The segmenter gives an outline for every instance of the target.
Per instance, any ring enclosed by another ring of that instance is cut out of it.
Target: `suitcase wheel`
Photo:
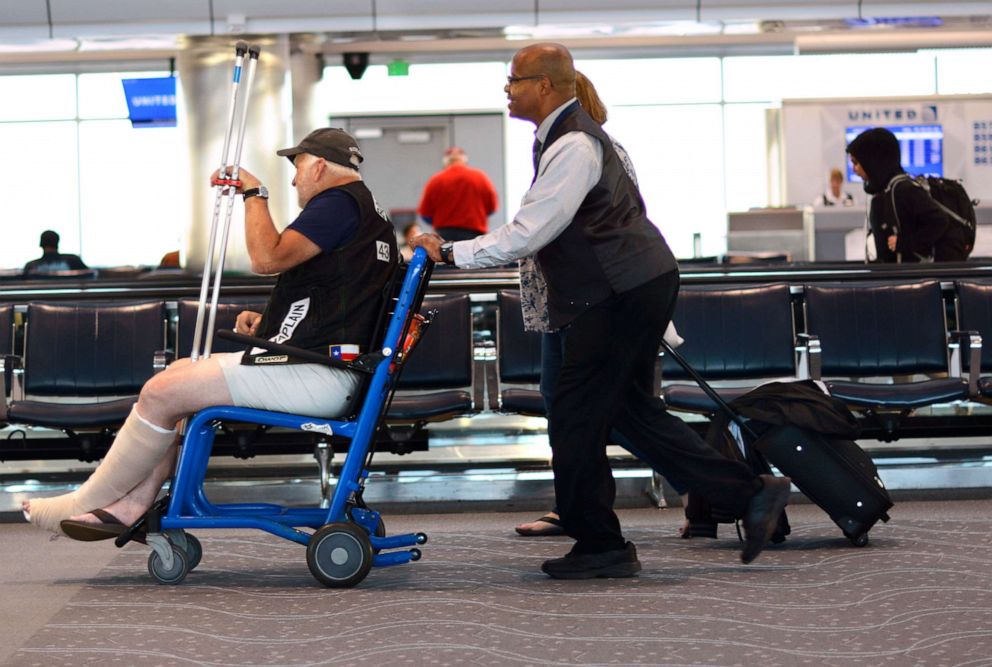
[[[867,532],[856,535],[852,535],[845,532],[845,536],[849,539],[853,546],[858,547],[864,547],[868,545],[869,541],[869,537]]]

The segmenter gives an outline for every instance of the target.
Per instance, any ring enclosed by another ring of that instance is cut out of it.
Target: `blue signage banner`
[[[164,77],[161,78],[123,79],[122,82],[132,127],[176,127],[176,90],[174,77]]]

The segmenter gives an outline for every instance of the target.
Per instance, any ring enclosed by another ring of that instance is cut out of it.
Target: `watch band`
[[[441,257],[443,263],[454,265],[453,247],[451,242],[446,242],[441,245],[439,250]]]
[[[243,199],[246,200],[252,197],[258,196],[263,199],[268,199],[268,192],[264,185],[259,187],[253,188],[243,191]]]

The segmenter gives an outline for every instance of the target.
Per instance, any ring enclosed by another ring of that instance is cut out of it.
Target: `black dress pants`
[[[654,362],[664,331],[673,313],[679,286],[678,271],[672,271],[590,308],[563,329],[564,351],[561,371],[553,394],[549,425],[557,505],[566,533],[576,540],[574,553],[592,553],[624,548],[625,541],[614,508],[615,484],[606,454],[607,434],[615,427],[631,440],[644,461],[656,469],[668,469],[691,490],[707,498],[713,506],[742,517],[752,496],[760,490],[761,482],[744,464],[724,458],[678,418],[668,413],[662,401],[654,396],[652,389]]]

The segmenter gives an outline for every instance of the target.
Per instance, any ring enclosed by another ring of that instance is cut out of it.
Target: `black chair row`
[[[774,379],[823,379],[827,390],[865,416],[866,432],[888,441],[900,436],[900,428],[915,409],[969,399],[992,400],[992,377],[979,379],[979,372],[992,372],[992,352],[981,346],[981,333],[992,332],[992,283],[961,281],[955,284],[957,331],[948,331],[947,310],[940,283],[934,280],[912,283],[859,283],[796,285],[781,284],[737,287],[686,287],[681,290],[673,320],[686,341],[680,351],[706,379],[721,383],[720,394],[730,401],[762,382]],[[499,298],[497,381],[489,392],[492,410],[543,415],[543,403],[536,388],[514,385],[539,383],[539,336],[523,333],[517,293],[501,292]],[[662,359],[659,391],[671,408],[711,415],[717,408],[671,359]]]
[[[0,347],[4,352],[4,373],[11,381],[0,410],[0,423],[60,430],[68,437],[14,439],[0,446],[0,458],[79,458],[90,461],[101,457],[131,409],[143,384],[174,358],[188,357],[192,349],[198,303],[193,300],[181,300],[173,306],[164,301],[100,303],[29,303],[24,311],[20,354],[15,356],[14,308],[0,305]],[[481,383],[477,395],[471,391],[475,372],[469,299],[467,295],[428,299],[424,308],[435,313],[434,321],[401,375],[398,393],[387,413],[387,421],[397,426],[383,433],[382,441],[393,451],[405,452],[427,447],[426,422],[472,414],[481,409]],[[219,437],[217,451],[247,457],[259,453],[292,453],[295,444],[265,431],[244,432],[225,424],[225,437]],[[215,317],[215,329],[232,329],[238,314],[244,310],[260,311],[265,304],[255,299],[235,298],[219,302]],[[211,352],[227,352],[242,349],[239,345],[214,336]]]
[[[972,398],[992,400],[992,378],[978,379],[981,372],[992,372],[992,352],[981,348],[980,332],[992,331],[992,282],[957,282],[954,312],[959,329],[980,333],[948,333],[940,283],[926,281],[903,284],[878,283],[792,286],[782,284],[736,287],[686,287],[681,292],[674,319],[686,341],[680,351],[704,376],[721,384],[721,393],[730,400],[763,381],[778,378],[824,378],[829,391],[873,419],[883,440],[897,437],[900,425],[912,410],[925,406]],[[197,302],[185,299],[174,305],[163,301],[80,304],[30,303],[24,313],[22,357],[8,356],[15,351],[14,310],[0,305],[0,349],[5,353],[5,375],[14,379],[4,422],[61,429],[71,440],[49,454],[98,458],[127,414],[142,384],[171,357],[190,354]],[[476,414],[483,410],[544,416],[544,404],[536,388],[540,374],[540,335],[523,332],[518,292],[501,291],[499,297],[495,364],[475,359],[470,302],[468,295],[429,298],[424,308],[437,314],[398,382],[399,391],[388,410],[383,442],[394,452],[426,448],[428,422]],[[715,408],[670,360],[661,359],[659,390],[673,409],[710,414]],[[231,453],[241,456],[290,451],[274,433],[230,433]],[[230,329],[241,309],[259,310],[263,305],[254,299],[223,299],[215,316],[218,329]],[[215,337],[213,352],[237,350],[237,346]],[[930,375],[912,382],[892,382],[892,376]],[[45,458],[44,452],[23,452],[19,458]],[[10,443],[0,447],[0,458],[10,453]],[[218,439],[217,453],[225,453],[223,437]]]

